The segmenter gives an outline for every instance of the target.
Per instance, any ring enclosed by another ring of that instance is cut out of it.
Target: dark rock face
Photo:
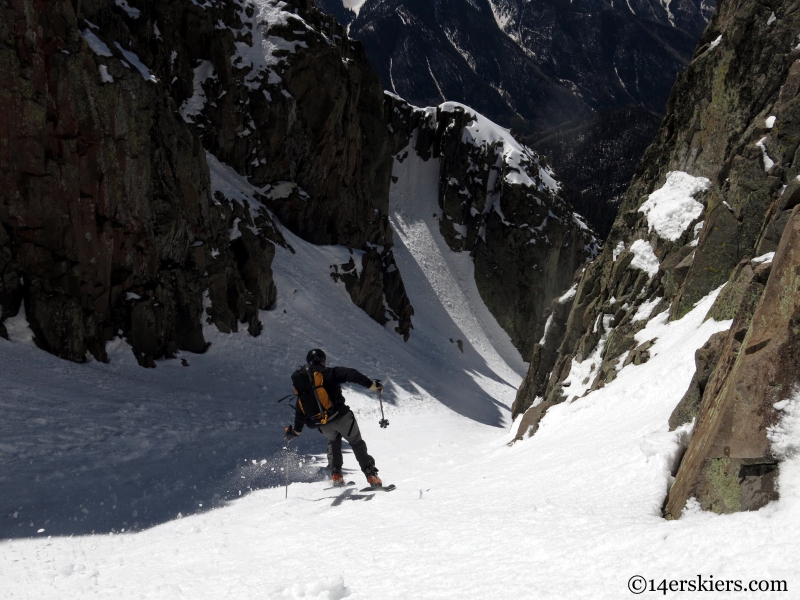
[[[515,414],[524,413],[518,436],[533,434],[547,408],[572,394],[566,378],[573,360],[581,361],[600,348],[595,379],[587,384],[587,391],[604,385],[615,375],[614,365],[647,356],[632,338],[647,320],[633,317],[645,308],[651,316],[668,310],[671,320],[684,316],[700,298],[727,282],[708,315],[717,319],[734,319],[730,330],[713,338],[696,354],[697,372],[689,389],[674,411],[670,424],[675,427],[696,418],[695,429],[665,505],[665,515],[677,519],[689,497],[695,496],[704,508],[720,512],[756,509],[776,497],[775,478],[781,455],[772,448],[767,429],[781,417],[774,404],[790,397],[800,378],[796,363],[800,346],[796,321],[800,287],[797,281],[798,226],[796,180],[800,167],[797,156],[800,134],[796,114],[800,101],[800,65],[794,39],[800,23],[795,1],[771,7],[747,1],[719,6],[688,69],[672,91],[666,117],[629,188],[601,257],[582,274],[564,335],[555,341],[546,337],[536,356],[558,355],[551,369],[545,360],[533,366],[515,402]],[[693,198],[703,208],[671,234],[649,224],[644,205],[680,171],[695,184]],[[772,251],[776,258],[752,259]],[[643,255],[655,261],[643,267]],[[591,324],[603,322],[602,330]]]
[[[388,189],[392,163],[380,84],[358,43],[351,42],[336,21],[298,1],[279,10],[280,3],[257,5],[246,2],[210,2],[202,8],[184,4],[155,3],[148,14],[153,22],[175,23],[158,47],[158,53],[170,52],[170,76],[178,76],[183,85],[174,85],[171,92],[185,120],[193,125],[206,150],[247,179],[260,192],[259,199],[291,232],[314,244],[338,244],[364,251],[362,267],[368,279],[347,287],[355,303],[378,322],[397,321],[397,332],[409,339],[413,311],[391,254],[392,232],[388,225]],[[276,47],[266,58],[263,47]]]
[[[710,17],[715,3],[695,0],[672,1],[667,6],[655,0],[608,3],[592,0],[524,2],[520,0],[367,0],[357,14],[343,8],[342,0],[316,0],[318,6],[349,26],[350,35],[363,44],[385,88],[419,106],[432,106],[449,99],[467,104],[496,122],[525,134],[530,146],[546,154],[566,185],[567,198],[603,235],[607,234],[622,195],[646,146],[651,142],[677,74],[683,72]],[[631,107],[629,118],[619,118],[621,107]],[[579,170],[569,155],[581,152]]]
[[[354,303],[382,326],[392,321],[396,332],[403,336],[405,342],[409,339],[412,326],[411,321],[414,311],[406,295],[400,274],[393,262],[391,255],[386,253],[381,254],[371,247],[360,259],[361,266],[359,270],[354,259],[342,265],[332,265],[333,269],[331,276],[335,281],[342,280]],[[384,262],[388,258],[392,262]]]
[[[653,139],[664,115],[636,105],[630,105],[619,108],[604,110],[593,116],[563,124],[539,137],[530,140],[530,145],[547,156],[561,180],[565,182],[564,195],[577,212],[586,217],[602,238],[606,238],[613,224],[618,207],[645,151]]]
[[[391,253],[391,231],[386,218],[391,161],[380,86],[359,45],[350,43],[341,27],[300,0],[291,4],[201,1],[133,2],[128,9],[98,0],[83,0],[77,17],[72,3],[62,0],[39,6],[16,0],[1,4],[0,43],[0,275],[0,322],[17,314],[23,304],[38,346],[70,360],[82,361],[88,351],[102,361],[106,341],[120,334],[127,338],[142,365],[181,350],[200,352],[207,348],[201,328],[205,319],[228,333],[243,323],[254,336],[261,330],[257,311],[269,308],[277,298],[271,268],[276,243],[286,245],[264,204],[294,232],[311,242],[343,244],[365,250],[370,272],[378,270],[356,300],[368,310],[382,296],[398,321],[398,332],[408,336],[412,311]],[[224,185],[228,169],[253,189],[249,201]]]
[[[595,236],[562,198],[559,184],[544,159],[513,138],[510,134],[468,108],[454,103],[444,104],[435,109],[417,109],[387,93],[387,116],[396,135],[395,149],[402,153],[412,134],[416,132],[414,151],[425,159],[439,159],[439,229],[451,250],[469,252],[474,259],[477,288],[484,302],[526,360],[533,350],[533,335],[546,307],[572,283],[574,270],[595,256],[600,249]]]
[[[367,0],[349,24],[350,35],[364,44],[385,88],[417,105],[436,105],[446,100],[465,102],[492,119],[527,133],[540,132],[600,109],[636,104],[661,113],[677,74],[682,72],[714,7],[691,0],[671,3],[667,10],[661,3],[649,0],[637,0],[615,7],[590,0],[578,0],[569,4],[553,1],[530,3],[517,0],[476,0],[468,2],[445,0],[432,3],[419,0]],[[342,0],[318,0],[317,5],[342,17]]]
[[[202,147],[184,124],[175,118],[173,105],[160,87],[114,61],[115,84],[102,83],[95,56],[80,35],[76,18],[70,2],[56,2],[41,7],[22,1],[2,4],[0,59],[0,186],[2,190],[0,255],[2,319],[15,315],[23,304],[38,345],[61,357],[79,361],[89,352],[99,359],[105,359],[104,343],[120,331],[128,337],[143,365],[178,350],[203,351],[206,347],[201,328],[202,262],[211,260],[207,253],[228,236],[221,215],[210,199],[208,172]],[[229,259],[223,268],[229,287],[243,286],[237,267]]]

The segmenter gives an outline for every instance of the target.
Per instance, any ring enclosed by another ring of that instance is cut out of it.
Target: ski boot
[[[377,476],[378,470],[375,466],[368,468],[365,474],[368,482],[371,487],[382,487],[382,480]]]
[[[342,474],[340,469],[334,469],[331,476],[332,482],[333,487],[345,487],[345,481]]]

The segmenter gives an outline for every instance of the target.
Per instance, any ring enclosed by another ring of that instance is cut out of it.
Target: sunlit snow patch
[[[758,264],[769,263],[773,261],[776,252],[770,252],[757,257],[752,259],[751,262]]]
[[[788,399],[775,403],[774,408],[783,414],[781,420],[776,424],[767,429],[772,452],[776,456],[784,460],[797,457],[800,452],[800,386],[794,388],[794,394]]]
[[[659,296],[652,300],[643,302],[638,308],[636,313],[630,322],[634,322],[645,321],[649,319],[653,311],[662,300]]]
[[[625,243],[621,240],[615,247],[612,254],[613,262],[616,262],[619,256],[625,248]]]
[[[660,264],[649,242],[645,240],[636,240],[632,245],[630,249],[634,256],[630,266],[646,272],[652,278],[658,271]]]
[[[692,197],[708,189],[710,185],[710,180],[703,177],[695,177],[681,171],[674,171],[667,174],[666,182],[662,187],[651,194],[648,199],[639,209],[647,218],[650,231],[655,230],[664,239],[671,241],[677,240],[694,220],[701,215],[704,209],[703,205]]]
[[[445,102],[439,106],[439,110],[446,113],[461,109],[473,118],[464,129],[462,141],[478,146],[499,143],[499,154],[509,169],[504,178],[509,183],[535,187],[541,191],[548,190],[552,193],[556,193],[560,188],[559,183],[555,180],[553,171],[548,167],[542,167],[538,156],[530,149],[516,141],[509,131],[496,124],[467,106],[456,102]],[[527,174],[526,167],[538,167],[539,181],[534,180]]]
[[[767,172],[773,167],[775,163],[769,156],[764,142],[765,142],[767,138],[763,136],[755,145],[760,148],[762,152],[764,167],[765,172]]]

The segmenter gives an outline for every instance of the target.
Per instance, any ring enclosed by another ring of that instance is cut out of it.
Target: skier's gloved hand
[[[289,426],[285,428],[285,434],[284,436],[286,441],[288,442],[292,440],[300,435],[300,433],[294,430],[293,426]]]
[[[383,390],[383,385],[382,385],[380,380],[376,379],[377,380],[373,380],[372,384],[369,389],[375,392],[379,392]]]

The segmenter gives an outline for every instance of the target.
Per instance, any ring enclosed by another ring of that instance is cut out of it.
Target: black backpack
[[[324,425],[337,414],[329,395],[323,385],[323,374],[309,365],[303,365],[294,372],[291,377],[297,399],[297,407],[304,415],[308,423],[314,426]]]

